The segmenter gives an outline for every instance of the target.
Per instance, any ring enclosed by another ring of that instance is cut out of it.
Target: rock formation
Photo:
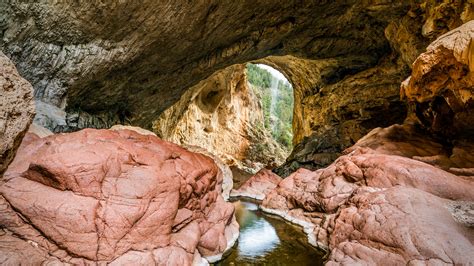
[[[86,127],[107,128],[115,124],[130,124],[149,129],[162,112],[177,102],[187,90],[226,67],[251,61],[264,62],[274,66],[287,76],[295,89],[294,144],[298,144],[287,164],[277,172],[284,176],[301,166],[313,169],[327,166],[344,150],[375,127],[383,127],[402,122],[407,109],[398,96],[398,84],[409,75],[411,64],[432,40],[444,33],[474,18],[470,1],[403,1],[395,2],[333,1],[315,1],[303,4],[290,1],[276,5],[271,1],[223,3],[216,1],[197,5],[182,1],[158,4],[153,1],[130,4],[115,4],[25,3],[10,2],[1,4],[0,47],[18,66],[20,73],[34,85],[37,104],[36,122],[56,132],[71,131]]]
[[[469,66],[474,24],[470,22],[438,38],[414,63],[412,76],[402,85],[401,94],[415,105],[415,115],[406,120],[406,124],[374,129],[329,166],[315,171],[300,169],[279,183],[277,187],[266,195],[262,205],[263,210],[280,215],[304,227],[311,243],[330,250],[328,265],[353,264],[454,264],[467,265],[472,264],[474,249],[473,209],[474,205],[474,174],[473,167],[474,139],[470,133],[473,120],[470,116],[471,102],[474,85],[473,73]],[[436,109],[437,105],[434,101],[438,97],[446,100],[443,109]],[[451,125],[440,132],[440,121],[452,121]],[[422,107],[434,107],[419,112]]]
[[[452,31],[440,37],[434,42],[428,46],[427,51],[417,58],[413,65],[413,71],[411,77],[405,81],[401,90],[402,96],[414,105],[416,115],[423,124],[433,132],[450,139],[469,138],[474,138],[474,99],[473,93],[474,87],[474,21],[471,21]]]
[[[231,191],[230,196],[235,197],[246,197],[255,199],[259,200],[263,200],[266,194],[272,190],[281,182],[282,178],[273,173],[271,170],[264,168],[251,177],[245,182],[237,189]]]
[[[87,129],[74,133],[54,135],[41,138],[31,132],[27,134],[19,149],[17,156],[6,172],[0,188],[2,234],[0,238],[1,262],[13,264],[38,264],[54,262],[85,264],[96,262],[109,262],[113,265],[121,265],[129,263],[179,265],[203,264],[217,260],[226,249],[232,246],[238,235],[238,225],[235,220],[233,205],[224,201],[221,195],[222,178],[217,167],[210,158],[191,152],[153,136],[143,135],[127,129],[113,131]]]
[[[382,141],[377,140],[380,134],[371,134],[372,139],[365,138],[363,142],[357,144],[327,168],[313,171],[302,169],[286,178],[272,191],[266,195],[262,205],[264,210],[278,214],[304,227],[314,245],[331,250],[330,261],[340,263],[373,263],[378,264],[389,261],[395,264],[405,264],[411,261],[427,261],[460,264],[468,264],[473,253],[474,231],[467,223],[460,223],[453,218],[454,211],[449,209],[450,204],[471,206],[474,201],[474,183],[471,176],[456,175],[440,169],[438,165],[431,165],[421,161],[425,158],[436,157],[442,145],[429,141],[418,143],[419,134],[400,135],[400,126],[393,126],[384,130],[386,134]],[[467,213],[462,219],[472,219],[472,214]],[[462,170],[457,172],[470,173],[469,169]],[[363,146],[367,143],[371,143],[370,148]],[[470,156],[472,149],[464,153]]]
[[[282,148],[277,144],[263,127],[263,113],[259,101],[247,82],[244,65],[234,65],[216,73],[187,91],[177,103],[165,111],[153,124],[153,129],[162,139],[182,145],[198,146],[217,156],[228,165],[254,172],[267,165],[278,165],[284,162],[286,155]]]
[[[393,19],[400,17],[410,6],[411,0],[388,4],[351,1],[315,1],[302,5],[292,1],[281,3],[276,7],[273,1],[225,3],[218,1],[197,4],[184,1],[158,4],[150,0],[138,3],[106,3],[99,5],[92,3],[24,3],[10,2],[1,4],[0,47],[18,66],[20,73],[35,86],[35,98],[45,103],[63,109],[68,113],[86,112],[99,118],[94,126],[103,126],[116,118],[149,129],[159,114],[177,101],[187,89],[209,76],[216,71],[235,64],[263,58],[269,55],[284,55],[291,54],[310,59],[341,57],[355,55],[367,55],[374,64],[388,49],[388,43],[382,38],[385,26]]]
[[[147,0],[139,2],[25,2],[11,1],[0,3],[0,48],[16,65],[20,74],[33,84],[37,110],[36,123],[56,132],[73,131],[86,127],[108,128],[117,123],[144,127],[149,130],[157,119],[165,118],[154,126],[166,137],[166,130],[189,131],[200,138],[226,123],[232,111],[221,117],[212,114],[225,100],[222,88],[212,83],[221,78],[232,81],[232,76],[227,71],[247,62],[261,62],[275,67],[288,77],[295,90],[294,151],[285,164],[275,171],[283,176],[291,174],[265,195],[262,208],[302,225],[312,244],[329,250],[328,264],[472,264],[473,253],[474,150],[473,125],[473,23],[474,15],[472,1],[408,1],[285,1],[276,6],[274,1],[193,2],[179,0],[168,3]],[[26,133],[16,158],[0,181],[0,262],[7,264],[42,264],[57,263],[86,264],[95,262],[186,265],[218,260],[235,239],[236,227],[232,206],[223,201],[220,188],[223,177],[211,158],[190,152],[152,136],[139,134],[131,130],[89,130],[42,137]],[[0,58],[0,89],[3,95],[0,108],[1,158],[0,174],[9,165],[33,115],[31,89],[2,54]],[[234,154],[223,145],[241,135],[224,134],[216,143],[210,141],[200,145]],[[251,137],[252,131],[244,132],[241,122],[236,129],[215,132],[242,132]],[[197,124],[189,123],[198,116],[204,119]],[[171,115],[159,116],[171,106]],[[232,89],[244,87],[230,81]],[[411,72],[412,76],[399,88],[400,84]],[[251,144],[239,139],[246,149]]]
[[[339,156],[343,150],[351,146],[372,129],[378,127],[385,127],[397,123],[402,123],[407,113],[407,106],[399,96],[399,85],[410,73],[413,63],[419,54],[423,52],[430,42],[445,33],[473,19],[472,4],[467,1],[423,1],[411,6],[407,12],[398,19],[393,19],[386,26],[383,34],[390,47],[384,55],[373,61],[373,57],[361,54],[350,56],[344,56],[327,59],[306,60],[294,57],[284,58],[269,57],[264,60],[286,74],[293,85],[295,92],[295,109],[293,125],[295,147],[286,164],[275,170],[280,176],[287,176],[301,166],[313,170],[327,166]],[[414,71],[418,67],[413,65]]]
[[[20,76],[12,62],[0,51],[0,93],[1,97],[0,102],[0,177],[1,177],[14,157],[17,149],[20,144],[22,139],[33,119],[34,113],[33,88],[28,82]]]

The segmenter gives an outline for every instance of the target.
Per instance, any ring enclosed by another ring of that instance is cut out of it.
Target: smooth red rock
[[[448,201],[421,190],[397,186],[389,189],[375,192],[363,192],[352,197],[348,206],[340,211],[334,225],[334,232],[330,238],[330,245],[332,250],[328,265],[353,265],[357,264],[368,265],[444,265],[448,264],[461,265],[469,265],[473,263],[474,253],[474,229],[466,227],[456,222],[447,207]]]
[[[275,188],[283,179],[277,175],[270,170],[265,168],[263,168],[256,173],[256,174],[251,177],[245,182],[238,189],[232,190],[230,195],[234,197],[238,197],[239,196],[253,198],[259,200],[263,200],[266,194]]]
[[[99,130],[88,129],[73,133],[38,138],[35,134],[28,134],[20,148],[17,157],[5,175],[5,183],[0,186],[0,191],[5,200],[1,221],[2,227],[25,237],[51,253],[56,252],[50,257],[71,262],[75,260],[114,262],[119,263],[133,260],[142,262],[153,261],[158,264],[177,265],[190,265],[203,256],[216,256],[225,251],[237,232],[233,205],[222,200],[221,191],[222,176],[211,158],[190,152],[176,145],[163,141],[156,137],[143,135],[130,130]],[[18,215],[25,217],[25,221],[17,220]],[[19,258],[18,263],[24,262]]]
[[[330,264],[352,265],[357,264],[392,265],[418,263],[451,263],[465,265],[471,263],[474,252],[474,230],[470,226],[473,216],[468,210],[474,201],[474,179],[467,175],[456,175],[449,166],[457,165],[471,167],[468,160],[459,160],[459,158],[469,158],[468,153],[457,152],[457,156],[447,154],[441,145],[429,139],[422,141],[410,126],[394,126],[384,129],[377,129],[348,150],[332,164],[326,168],[313,171],[301,169],[286,178],[273,190],[267,194],[262,204],[264,210],[280,215],[304,227],[311,244],[330,249]],[[426,163],[422,160],[436,155],[443,159]],[[469,173],[469,168],[458,168],[458,173]],[[470,149],[470,144],[459,148],[464,151]],[[461,211],[456,206],[464,206]]]

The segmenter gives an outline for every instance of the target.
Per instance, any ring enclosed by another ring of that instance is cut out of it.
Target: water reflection
[[[307,243],[306,236],[299,228],[291,225],[277,218],[265,214],[260,211],[256,203],[249,201],[238,200],[233,203],[236,210],[236,218],[240,225],[240,234],[237,245],[233,249],[231,253],[222,261],[216,265],[315,265],[323,265],[322,254]]]
[[[256,204],[248,202],[240,202],[240,204],[235,202],[238,221],[241,227],[239,239],[238,250],[240,256],[244,256],[249,258],[253,257],[260,256],[269,252],[276,248],[280,244],[280,240],[273,226],[263,218],[256,215],[253,211],[257,211],[258,207]]]

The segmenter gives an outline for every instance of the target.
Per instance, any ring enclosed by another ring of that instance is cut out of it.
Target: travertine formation
[[[301,166],[314,169],[326,166],[339,156],[342,150],[349,147],[375,127],[383,127],[402,122],[408,110],[398,96],[398,84],[408,76],[412,63],[431,41],[442,34],[474,18],[472,4],[468,0],[454,1],[313,1],[303,4],[297,1],[289,1],[275,5],[274,1],[224,3],[219,0],[196,4],[183,1],[163,4],[148,0],[140,3],[73,3],[65,2],[21,3],[16,2],[0,3],[0,47],[17,65],[21,74],[34,85],[38,112],[35,121],[55,132],[72,131],[85,127],[106,128],[118,123],[139,126],[149,129],[162,112],[181,99],[187,90],[217,72],[230,66],[256,60],[276,67],[288,77],[295,89],[294,133],[296,148],[286,165],[277,172],[284,177]]]
[[[295,88],[295,109],[293,125],[295,147],[286,164],[275,171],[280,175],[285,177],[300,167],[314,170],[328,165],[338,157],[343,150],[353,145],[360,138],[376,127],[386,127],[396,123],[402,123],[407,113],[406,103],[399,96],[399,85],[410,73],[414,60],[423,52],[430,43],[443,34],[469,21],[474,19],[473,5],[467,1],[430,1],[414,3],[400,18],[390,20],[379,38],[385,38],[390,48],[376,60],[369,54],[346,55],[332,58],[305,60],[301,58],[277,59],[268,58],[267,62],[275,66],[288,76]],[[418,107],[420,113],[428,109],[429,102],[425,102]],[[420,63],[416,63],[413,67],[415,73],[419,67]],[[464,31],[473,26],[464,26]],[[361,41],[356,45],[364,45]],[[467,116],[465,111],[463,117]]]
[[[239,71],[225,72],[249,61],[270,64],[286,75],[295,88],[295,149],[285,165],[275,170],[283,176],[291,174],[265,195],[262,208],[302,225],[312,244],[329,250],[328,264],[472,264],[474,256],[473,208],[474,204],[474,110],[473,41],[474,15],[472,1],[408,1],[285,1],[276,6],[274,1],[174,1],[166,4],[148,0],[137,2],[54,1],[32,2],[9,1],[0,3],[0,48],[16,65],[20,73],[33,85],[37,108],[36,122],[54,131],[73,131],[86,127],[108,128],[116,123],[137,125],[149,129],[169,106],[171,120],[156,124],[160,132],[177,129],[175,137],[189,130],[197,137],[214,132],[236,132],[202,145],[228,152],[223,145],[245,133],[244,121],[251,121],[250,114],[233,130],[215,130],[230,124],[230,114],[241,114],[240,110],[216,112],[226,100],[224,91],[246,88],[238,82]],[[144,135],[133,130],[85,130],[74,133],[48,136],[49,132],[33,127],[23,140],[17,156],[0,181],[0,263],[5,264],[95,263],[192,265],[215,261],[236,239],[237,229],[232,206],[222,200],[221,189],[224,176],[211,158],[190,152],[151,135]],[[0,54],[0,104],[1,175],[9,164],[33,116],[31,86],[16,73],[12,63]],[[250,181],[247,185],[267,189],[274,186],[276,179],[269,186]],[[399,83],[412,72],[412,76],[402,85],[400,98]],[[251,107],[255,105],[251,98],[240,97]]]
[[[33,87],[27,81],[20,76],[12,62],[0,51],[0,139],[0,179],[9,164],[13,159],[17,149],[20,144],[22,139],[33,119],[34,113]]]
[[[216,71],[235,64],[263,58],[269,55],[284,55],[291,54],[312,59],[366,55],[370,63],[375,63],[388,49],[388,44],[383,36],[384,29],[391,20],[400,17],[410,7],[411,1],[405,0],[394,3],[349,1],[312,1],[303,4],[297,1],[289,1],[275,5],[274,1],[247,2],[243,1],[225,2],[215,0],[197,3],[180,0],[166,3],[148,0],[139,2],[106,2],[102,3],[88,2],[75,3],[61,2],[22,3],[14,1],[1,4],[0,47],[17,65],[21,74],[34,85],[36,99],[66,111],[67,115],[57,130],[70,130],[79,126],[78,113],[86,112],[97,117],[82,120],[83,126],[96,127],[110,126],[109,121],[120,120],[149,129],[160,113],[177,101],[187,89],[208,77]],[[47,107],[46,113],[56,112]]]
[[[232,246],[238,235],[238,225],[235,220],[233,205],[224,201],[221,195],[222,174],[211,158],[191,152],[153,136],[140,134],[126,129],[115,131],[86,129],[75,133],[55,135],[40,138],[31,132],[27,134],[14,161],[6,172],[0,188],[2,233],[0,239],[1,261],[13,264],[41,264],[55,261],[76,264],[86,264],[94,262],[109,262],[113,265],[123,265],[129,263],[179,265],[204,264],[217,260],[225,250]]]
[[[249,86],[245,72],[245,65],[234,65],[212,75],[187,91],[176,104],[166,110],[153,123],[153,129],[162,139],[182,145],[198,146],[217,156],[228,165],[254,172],[267,165],[278,165],[282,163],[287,155],[279,145],[264,128],[263,121],[264,121],[262,109],[258,99],[251,87]]]

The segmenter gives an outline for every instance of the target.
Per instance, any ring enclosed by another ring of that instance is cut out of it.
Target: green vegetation
[[[266,130],[270,132],[274,139],[279,143],[287,150],[292,150],[292,140],[293,136],[292,131],[293,105],[294,99],[292,86],[286,82],[277,79],[272,76],[270,72],[253,64],[247,64],[247,74],[248,80],[261,102],[264,115],[264,125]]]

